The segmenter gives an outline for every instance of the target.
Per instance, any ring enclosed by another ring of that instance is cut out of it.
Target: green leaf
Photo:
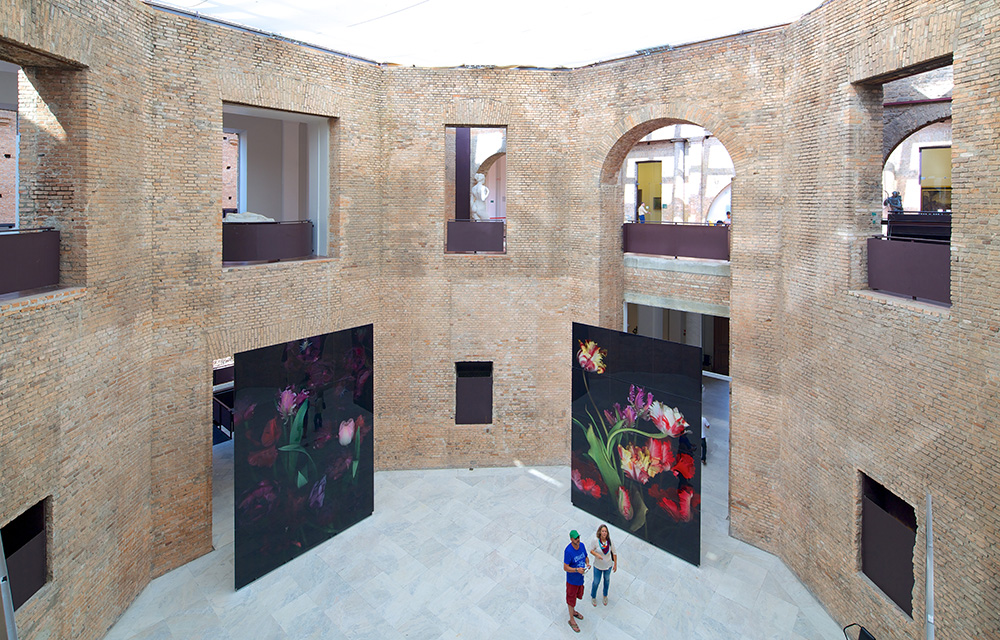
[[[594,461],[613,499],[621,485],[621,480],[619,475],[618,468],[608,457],[604,444],[596,433],[592,426],[585,430],[586,438],[590,447],[588,453],[589,457]]]
[[[636,531],[646,523],[646,517],[648,509],[642,499],[642,493],[636,488],[631,488],[629,492],[634,515],[629,527],[630,531]]]
[[[297,476],[297,488],[302,488],[308,481],[307,477],[300,471],[298,471]]]
[[[352,477],[356,477],[359,464],[359,460],[354,460],[352,463]]]
[[[292,422],[290,433],[290,444],[295,445],[301,443],[303,432],[303,427],[306,415],[308,404],[308,400],[305,400],[299,408]]]
[[[299,444],[293,445],[286,445],[278,447],[278,451],[291,452],[297,452],[302,453],[308,455],[306,450]]]

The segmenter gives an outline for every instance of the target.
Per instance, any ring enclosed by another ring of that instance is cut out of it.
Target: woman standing
[[[593,563],[594,573],[593,583],[591,591],[592,603],[594,607],[598,605],[596,600],[598,585],[603,577],[604,582],[603,589],[603,604],[607,606],[610,574],[617,571],[617,555],[616,550],[610,538],[608,527],[602,523],[598,529],[595,537],[590,544],[590,551],[595,558]]]

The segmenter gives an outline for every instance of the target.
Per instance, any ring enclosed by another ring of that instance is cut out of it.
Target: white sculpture
[[[276,219],[252,212],[244,212],[242,213],[231,213],[225,216],[223,223],[249,222],[274,222]]]
[[[484,185],[485,177],[482,173],[476,173],[474,177],[477,183],[472,187],[470,196],[471,206],[471,216],[474,221],[486,221],[489,219],[487,211],[487,205],[486,201],[489,195],[489,188]]]

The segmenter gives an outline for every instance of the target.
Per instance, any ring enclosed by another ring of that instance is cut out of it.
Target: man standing
[[[583,620],[583,615],[575,610],[576,601],[584,596],[584,573],[591,566],[585,546],[581,544],[578,531],[572,530],[570,534],[571,543],[564,550],[564,569],[567,581],[566,598],[569,614],[569,626],[576,632],[580,631],[575,619]]]

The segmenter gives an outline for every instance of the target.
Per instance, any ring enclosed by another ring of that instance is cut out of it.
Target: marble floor
[[[232,442],[215,446],[214,551],[151,582],[108,633],[105,640],[174,639],[180,640],[311,639],[598,638],[602,640],[662,638],[709,639],[842,640],[845,636],[819,603],[776,557],[729,537],[726,506],[728,499],[728,382],[706,378],[705,414],[711,422],[708,465],[703,468],[702,566],[696,568],[622,531],[610,529],[619,552],[619,571],[613,575],[608,606],[589,602],[590,574],[577,635],[567,624],[562,556],[570,528],[590,535],[599,521],[570,504],[570,469],[565,466],[530,468],[513,462],[509,468],[379,472],[375,477],[375,514],[308,553],[237,592],[233,588],[233,519]]]

